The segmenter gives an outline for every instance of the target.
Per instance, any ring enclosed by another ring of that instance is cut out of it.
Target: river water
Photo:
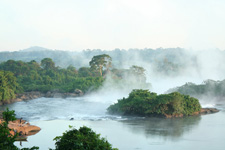
[[[225,150],[225,105],[218,105],[206,104],[208,105],[220,109],[220,112],[213,114],[180,118],[167,119],[161,118],[148,118],[128,117],[114,116],[106,114],[106,109],[113,101],[108,101],[93,99],[90,97],[84,97],[82,98],[69,98],[65,99],[57,98],[40,98],[28,101],[17,102],[9,105],[0,107],[0,110],[4,110],[7,107],[16,111],[17,117],[25,119],[32,124],[40,127],[41,131],[35,135],[28,137],[28,141],[22,143],[22,146],[17,141],[16,144],[19,147],[25,147],[39,146],[41,150],[46,150],[49,148],[54,148],[54,137],[62,135],[63,132],[69,129],[68,126],[71,125],[77,128],[84,125],[92,128],[95,132],[100,133],[102,137],[106,137],[109,142],[116,148],[123,150],[173,150],[196,150],[194,149],[203,150]]]

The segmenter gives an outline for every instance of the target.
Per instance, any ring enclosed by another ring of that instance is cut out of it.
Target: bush
[[[16,111],[12,110],[11,111],[7,108],[2,114],[4,122],[3,121],[0,125],[0,150],[19,150],[21,150],[14,145],[15,140],[16,142],[16,136],[17,138],[18,134],[12,135],[11,136],[10,131],[12,131],[12,129],[8,128],[8,125],[9,121],[13,121],[16,120],[15,116],[15,112]],[[40,148],[39,147],[35,147],[35,146],[31,148],[26,148],[20,149],[22,150],[37,150]]]
[[[89,128],[85,126],[83,126],[78,130],[74,128],[70,127],[72,129],[68,131],[67,131],[61,136],[56,137],[54,140],[56,141],[55,146],[56,144],[56,149],[54,150],[117,150],[114,148],[112,148],[111,144],[104,138],[100,138],[100,134],[97,134]]]

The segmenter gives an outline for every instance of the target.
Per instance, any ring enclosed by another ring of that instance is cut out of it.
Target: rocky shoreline
[[[14,121],[9,121],[8,127],[11,129],[10,133],[11,135],[15,135],[17,132],[19,136],[18,138],[23,137],[25,137],[36,134],[37,133],[41,130],[41,128],[33,125],[30,125],[30,123],[25,121],[26,120],[18,119]],[[5,121],[1,118],[0,119],[0,125],[3,122]]]
[[[201,108],[201,110],[192,114],[191,116],[202,115],[215,113],[219,112],[219,110],[215,108]],[[174,118],[178,117],[182,117],[185,115],[181,114],[169,115],[165,114],[166,119],[167,118],[171,118],[176,117]]]
[[[50,91],[46,93],[42,93],[37,91],[27,92],[22,93],[20,94],[16,94],[16,98],[5,102],[0,102],[0,106],[6,104],[10,104],[16,102],[18,102],[26,100],[30,100],[43,97],[50,98],[60,98],[75,97],[79,97],[84,95],[84,94],[81,90],[77,89],[72,93],[64,93],[57,91]]]

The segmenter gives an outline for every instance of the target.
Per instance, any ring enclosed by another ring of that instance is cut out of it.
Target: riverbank
[[[34,125],[30,125],[30,123],[25,120],[19,119],[18,119],[14,121],[9,121],[8,127],[11,129],[10,134],[12,135],[16,135],[14,134],[18,133],[18,138],[22,138],[20,137],[26,138],[28,136],[33,135],[39,132],[42,129],[39,127]],[[1,117],[0,120],[0,124],[4,122],[4,121]]]
[[[215,108],[201,108],[201,110],[197,112],[195,112],[190,116],[202,115],[215,113],[219,112],[219,110]],[[171,115],[165,114],[164,116],[167,118],[179,117],[183,117],[185,115],[181,114],[177,114]]]
[[[196,149],[197,146],[199,150],[213,150],[211,149],[223,150],[225,146],[223,141],[225,137],[225,125],[224,127],[225,121],[223,118],[225,117],[225,111],[221,111],[211,115],[194,116],[181,118],[168,119],[160,118],[136,118],[124,120],[75,120],[71,121],[67,120],[58,120],[38,121],[30,122],[42,128],[40,132],[34,136],[29,136],[28,141],[30,142],[23,142],[23,147],[21,146],[19,142],[14,143],[21,148],[26,147],[30,147],[35,145],[41,147],[39,148],[44,150],[55,147],[55,141],[52,140],[57,136],[61,136],[63,132],[69,129],[69,125],[74,127],[78,129],[84,125],[93,129],[96,133],[100,133],[102,137],[106,137],[109,142],[115,147],[119,148],[119,150],[144,150],[148,149],[167,150],[165,149],[181,150],[179,149],[185,150]]]
[[[42,93],[38,91],[26,92],[18,94],[16,94],[16,98],[15,99],[7,100],[9,101],[0,102],[0,106],[2,105],[9,104],[22,101],[35,99],[43,97],[50,98],[60,98],[75,97],[79,97],[84,95],[84,94],[81,90],[77,89],[72,93],[64,93],[56,91],[50,91],[46,93]]]

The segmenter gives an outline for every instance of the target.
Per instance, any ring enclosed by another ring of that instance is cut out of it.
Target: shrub
[[[83,126],[78,130],[74,128],[70,127],[71,128],[70,130],[65,132],[62,136],[59,136],[54,139],[57,142],[55,143],[56,149],[54,150],[117,150],[113,148],[112,148],[111,144],[104,138],[100,138],[100,134],[97,134],[89,128],[85,126]]]

